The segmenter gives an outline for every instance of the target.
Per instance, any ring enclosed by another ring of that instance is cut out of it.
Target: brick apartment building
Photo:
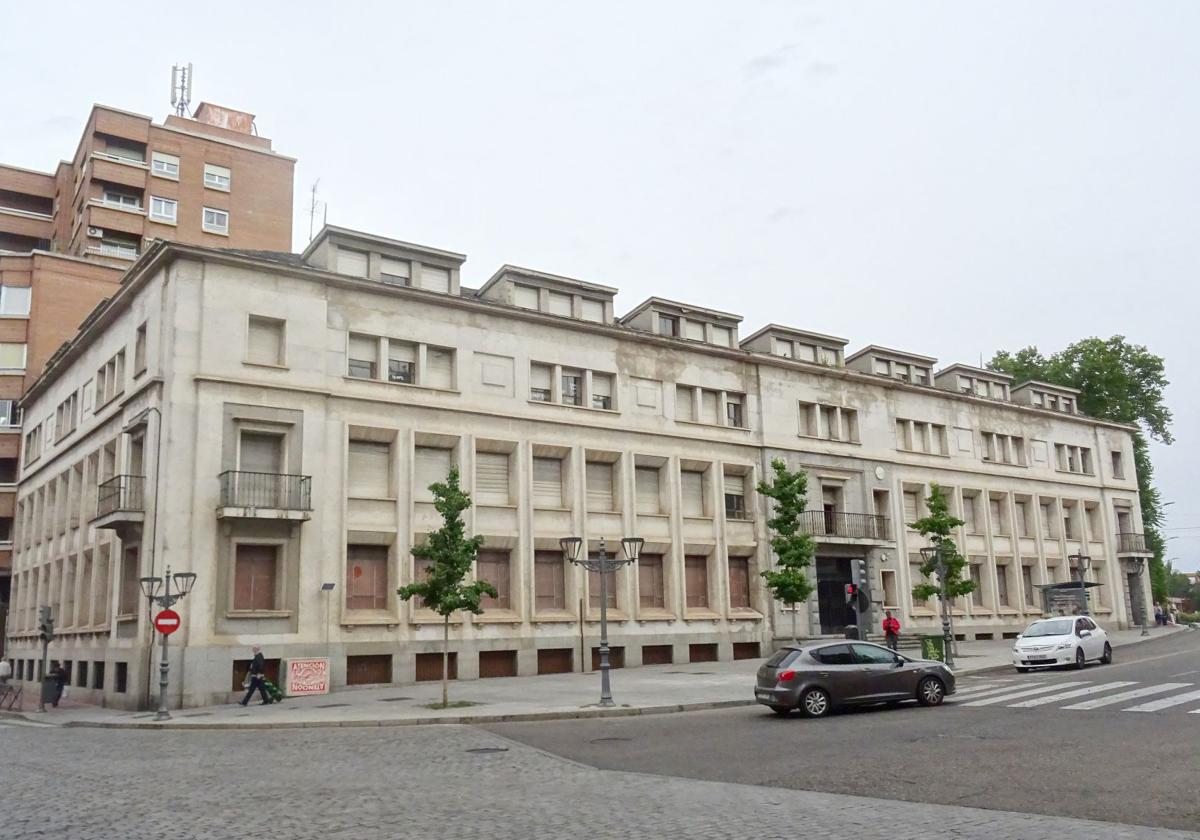
[[[20,398],[57,349],[74,335],[90,312],[118,288],[123,273],[155,238],[208,246],[290,251],[294,159],[273,152],[271,140],[257,135],[252,114],[201,102],[192,119],[170,114],[161,125],[147,117],[100,105],[94,105],[72,159],[61,161],[51,173],[0,164],[0,652],[4,648],[6,607],[10,592],[13,512],[21,432]]]

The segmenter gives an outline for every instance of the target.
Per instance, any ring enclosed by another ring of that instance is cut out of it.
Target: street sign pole
[[[45,705],[46,695],[46,683],[49,669],[48,646],[53,634],[53,621],[52,610],[50,606],[39,607],[39,629],[42,641],[41,678],[39,682],[39,691],[38,712],[42,713],[46,711]]]

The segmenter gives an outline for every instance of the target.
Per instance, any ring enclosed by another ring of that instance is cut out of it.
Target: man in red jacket
[[[892,613],[888,610],[882,623],[882,628],[885,635],[887,647],[895,652],[898,647],[898,638],[900,631],[900,624],[898,620],[892,616]]]

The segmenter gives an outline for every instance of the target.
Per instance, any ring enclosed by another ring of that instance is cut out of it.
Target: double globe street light
[[[161,578],[155,576],[138,578],[141,588],[150,605],[156,605],[163,609],[167,609],[190,593],[198,575],[192,572],[171,574],[168,566]],[[160,685],[159,705],[154,721],[170,720],[170,716],[167,706],[167,697],[169,662],[168,657],[168,633],[160,631],[161,641]],[[172,580],[174,580],[176,591],[172,593]]]
[[[573,564],[600,575],[600,611],[601,633],[599,652],[601,679],[601,696],[599,705],[603,707],[614,706],[610,685],[610,652],[608,642],[607,612],[608,588],[607,577],[609,573],[637,561],[645,541],[639,537],[626,537],[621,540],[626,558],[607,556],[605,539],[600,539],[598,554],[594,557],[580,557],[583,540],[578,537],[566,537],[559,540],[566,560]],[[581,615],[580,622],[584,621],[586,617]]]
[[[943,636],[943,652],[944,664],[950,668],[954,668],[953,649],[953,638],[951,629],[950,608],[950,600],[947,590],[947,565],[944,548],[939,544],[919,549],[925,562],[934,561],[938,576],[939,586],[941,590],[939,598]]]

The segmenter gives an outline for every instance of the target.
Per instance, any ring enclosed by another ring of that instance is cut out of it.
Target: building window
[[[416,383],[417,346],[408,342],[388,340],[388,381],[393,383],[406,384],[412,384]]]
[[[519,284],[514,284],[513,290],[514,305],[526,309],[536,311],[540,310],[539,293],[538,288]]]
[[[18,460],[13,456],[8,458],[0,458],[0,485],[9,485],[17,483],[18,467]]]
[[[42,424],[39,424],[25,434],[22,448],[23,458],[23,462],[26,466],[41,456],[42,439]]]
[[[970,565],[969,577],[974,584],[974,588],[971,593],[971,599],[973,606],[982,607],[984,603],[983,596],[982,563],[975,562]]]
[[[0,289],[0,316],[28,316],[30,312],[31,292],[30,287],[12,286],[5,286]]]
[[[611,374],[593,372],[591,376],[592,407],[596,409],[609,410],[613,409],[613,378]]]
[[[1124,479],[1123,455],[1121,451],[1111,451],[1111,459],[1113,475],[1114,479]]]
[[[638,572],[639,606],[643,609],[665,609],[663,567],[663,559],[661,554],[642,554],[637,564]]]
[[[694,555],[685,557],[685,573],[686,607],[690,609],[705,608],[709,607],[708,588],[708,557]]]
[[[661,514],[660,482],[660,467],[635,467],[636,506],[637,513],[644,514]]]
[[[23,343],[0,343],[0,369],[7,370],[24,370],[26,366],[26,357],[27,345]]]
[[[277,607],[278,545],[248,544],[243,543],[235,545],[234,611],[274,611]]]
[[[682,322],[682,337],[689,340],[701,342],[705,340],[705,326],[703,322],[685,318]]]
[[[175,224],[177,220],[177,201],[170,199],[156,196],[152,196],[151,199],[149,218],[153,221],[157,221],[171,224]]]
[[[1006,563],[996,565],[997,595],[998,607],[1011,607],[1009,596],[1008,579],[1008,571],[1009,565]]]
[[[746,476],[742,475],[737,475],[726,473],[724,477],[724,494],[725,514],[727,519],[744,520],[748,518],[745,497]]]
[[[899,607],[898,596],[898,591],[896,579],[897,571],[890,569],[883,569],[880,573],[883,595],[883,604],[885,608],[890,608],[894,609]]]
[[[540,508],[560,509],[564,507],[563,500],[563,462],[562,458],[544,457],[533,457],[533,498],[534,506]]]
[[[123,392],[125,383],[125,373],[124,369],[125,351],[121,350],[102,367],[98,370],[95,380],[95,387],[96,391],[95,406],[98,409]]]
[[[348,458],[346,488],[348,496],[352,498],[363,498],[386,499],[391,498],[391,443],[362,440],[350,440],[348,446]]]
[[[348,545],[347,550],[347,595],[346,608],[353,610],[386,610],[388,606],[389,583],[388,578],[388,546],[372,545]]]
[[[586,465],[587,507],[589,511],[604,512],[616,511],[614,487],[614,465],[610,463],[589,461]]]
[[[435,267],[426,265],[422,265],[421,270],[421,288],[432,291],[446,293],[450,292],[450,273],[448,269]]]
[[[799,404],[799,434],[803,436],[816,437],[828,440],[858,443],[859,437],[857,410],[838,406],[804,402],[802,400]]]
[[[566,317],[572,317],[573,300],[572,295],[551,291],[548,294],[548,310],[550,314]]]
[[[695,517],[705,517],[704,490],[704,473],[700,471],[684,470],[681,473],[681,486],[682,512],[684,516]]]
[[[1058,471],[1089,475],[1093,474],[1091,448],[1061,444],[1055,444],[1056,462]]]
[[[348,376],[353,378],[376,379],[379,340],[374,337],[354,334],[350,334],[349,339],[348,370]]]
[[[544,364],[534,363],[531,368],[530,400],[540,402],[552,402],[552,394],[553,366]]]
[[[690,422],[694,422],[696,418],[695,404],[694,402],[696,389],[690,386],[677,385],[675,405],[676,409],[676,419],[680,421]]]
[[[134,353],[135,377],[145,371],[146,367],[146,356],[147,324],[143,323],[137,329],[135,334]]]
[[[386,256],[381,256],[380,278],[383,283],[391,285],[406,286],[411,286],[411,265],[409,261]]]
[[[510,568],[510,552],[497,550],[480,550],[477,555],[477,579],[491,584],[499,594],[495,597],[484,595],[481,600],[481,605],[486,609],[508,610],[512,608],[511,601]]]
[[[963,514],[964,526],[966,533],[973,534],[978,534],[983,532],[979,528],[977,507],[978,503],[978,495],[963,493]]]
[[[731,347],[733,343],[732,332],[731,328],[720,326],[712,326],[712,344],[723,347]]]
[[[107,206],[123,209],[137,210],[141,208],[142,204],[141,197],[136,194],[125,192],[121,190],[110,187],[105,187],[102,193],[101,203]]]
[[[227,167],[220,166],[206,163],[204,166],[204,186],[208,188],[228,192],[231,185],[231,170]]]
[[[989,511],[991,519],[991,526],[993,534],[1004,536],[1009,533],[1004,512],[1004,497],[993,497],[989,499]]]
[[[13,517],[0,517],[0,543],[8,544],[12,542],[13,524]]]
[[[476,452],[476,475],[475,502],[482,505],[509,505],[511,501],[510,480],[510,457],[508,453],[498,452]]]
[[[152,152],[151,171],[152,175],[173,180],[178,180],[180,160],[177,156],[167,154],[159,152]]]
[[[589,602],[590,609],[599,610],[601,602],[601,581],[599,572],[588,571]],[[617,575],[613,572],[605,582],[606,590],[606,605],[609,610],[617,609]],[[590,558],[598,561],[599,555],[594,553]]]
[[[557,551],[535,551],[535,612],[566,610],[565,589],[565,562],[561,553]]]
[[[582,320],[598,323],[604,323],[605,319],[605,305],[603,301],[583,297],[581,300],[581,316]]]
[[[719,408],[720,396],[720,392],[704,389],[700,389],[700,409],[699,422],[711,425],[717,425],[720,421]]]
[[[137,546],[125,548],[121,564],[121,574],[118,607],[118,616],[136,616],[138,610],[142,605],[142,596],[139,583],[140,567],[140,556]]]
[[[729,579],[730,607],[736,609],[750,609],[750,561],[748,557],[731,557],[728,559]]]
[[[658,334],[664,336],[675,337],[679,337],[679,319],[673,316],[658,314]]]
[[[1019,537],[1031,537],[1032,535],[1027,501],[1018,501],[1015,503],[1016,525],[1016,532]]]
[[[21,425],[21,411],[16,400],[0,400],[0,427],[12,427]]]
[[[417,500],[430,502],[434,500],[430,486],[435,483],[444,482],[448,476],[452,465],[453,451],[447,448],[422,446],[416,446],[415,451],[415,486]]]
[[[72,393],[57,406],[55,421],[55,442],[61,440],[75,430],[78,418],[77,403],[77,393]]]
[[[277,366],[284,365],[284,350],[285,322],[281,320],[262,316],[250,315],[248,319],[247,334],[246,359],[249,363]]]
[[[336,267],[337,273],[353,277],[364,278],[368,277],[369,261],[369,255],[364,252],[338,247],[336,251]]]
[[[583,377],[582,371],[564,368],[562,372],[561,381],[562,388],[561,397],[561,404],[577,406],[582,405]]]
[[[726,419],[727,425],[738,428],[745,428],[744,411],[744,400],[743,395],[726,393]]]
[[[227,235],[229,231],[229,213],[223,210],[205,207],[203,210],[202,227],[204,231],[212,233]]]
[[[1056,538],[1057,534],[1052,526],[1053,518],[1052,502],[1045,501],[1040,503],[1039,507],[1042,536],[1047,539]]]
[[[419,378],[419,383],[425,387],[449,390],[454,387],[454,351],[448,348],[426,347],[425,367]]]

